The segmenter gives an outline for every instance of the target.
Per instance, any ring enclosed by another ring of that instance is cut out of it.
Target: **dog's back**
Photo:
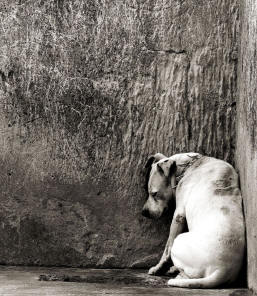
[[[177,189],[176,198],[178,207],[185,207],[186,216],[189,232],[179,235],[175,240],[171,252],[174,265],[185,272],[189,277],[189,279],[173,279],[169,281],[170,285],[185,287],[213,287],[219,284],[232,281],[236,278],[242,264],[245,243],[244,224],[244,220],[242,208],[242,199],[238,182],[238,176],[233,167],[224,161],[209,157],[201,157],[189,168],[179,183]],[[191,279],[193,278],[200,277],[197,279]]]
[[[228,232],[232,227],[244,231],[244,222],[242,208],[242,199],[239,187],[238,176],[233,167],[224,161],[209,157],[202,157],[205,159],[199,159],[186,173],[184,177],[179,183],[177,191],[177,199],[178,203],[182,203],[186,206],[187,212],[187,222],[191,231],[195,226],[198,230],[207,228],[208,232],[216,227],[220,228],[219,224],[223,225],[222,232],[226,231],[225,227],[229,226]],[[214,219],[217,223],[212,223]]]

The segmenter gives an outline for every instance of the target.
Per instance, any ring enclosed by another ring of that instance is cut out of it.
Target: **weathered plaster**
[[[166,240],[169,226],[168,220],[154,222],[146,220],[140,214],[145,198],[142,169],[149,154],[157,151],[168,155],[184,151],[195,151],[225,159],[233,163],[235,146],[235,124],[237,81],[238,4],[236,0],[202,1],[160,0],[138,1],[74,1],[13,1],[2,0],[0,4],[0,46],[1,50],[0,63],[1,76],[0,175],[2,189],[0,193],[0,262],[10,264],[67,265],[81,266],[118,267],[130,266],[141,267],[152,265],[160,255]]]

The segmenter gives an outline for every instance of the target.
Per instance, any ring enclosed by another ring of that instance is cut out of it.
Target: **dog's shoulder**
[[[217,182],[221,180],[224,182],[231,180],[234,185],[237,185],[238,181],[238,175],[235,169],[228,162],[212,157],[202,155],[192,161],[188,166],[183,176],[183,180],[189,182],[194,182],[200,179],[206,179],[206,183],[213,181]]]

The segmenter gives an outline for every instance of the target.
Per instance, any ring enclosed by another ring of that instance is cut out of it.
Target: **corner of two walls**
[[[257,6],[256,1],[246,0],[241,2],[241,14],[240,55],[238,71],[238,88],[239,90],[237,106],[237,134],[236,157],[236,163],[240,176],[240,181],[244,204],[244,208],[246,223],[247,251],[247,265],[248,287],[257,292]]]
[[[35,1],[18,5],[16,1],[2,0],[0,4],[2,26],[0,44],[2,51],[0,59],[1,80],[0,157],[1,198],[0,211],[0,263],[17,264],[111,267],[146,267],[155,263],[160,255],[168,234],[168,221],[151,222],[141,217],[140,212],[145,199],[142,168],[148,155],[157,151],[169,155],[185,151],[196,151],[227,160],[234,164],[236,111],[239,10],[238,0],[200,1],[128,1]]]

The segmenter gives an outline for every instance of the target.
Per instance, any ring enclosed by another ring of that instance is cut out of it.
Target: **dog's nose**
[[[143,216],[149,218],[150,217],[149,212],[147,209],[143,209],[141,213]]]

